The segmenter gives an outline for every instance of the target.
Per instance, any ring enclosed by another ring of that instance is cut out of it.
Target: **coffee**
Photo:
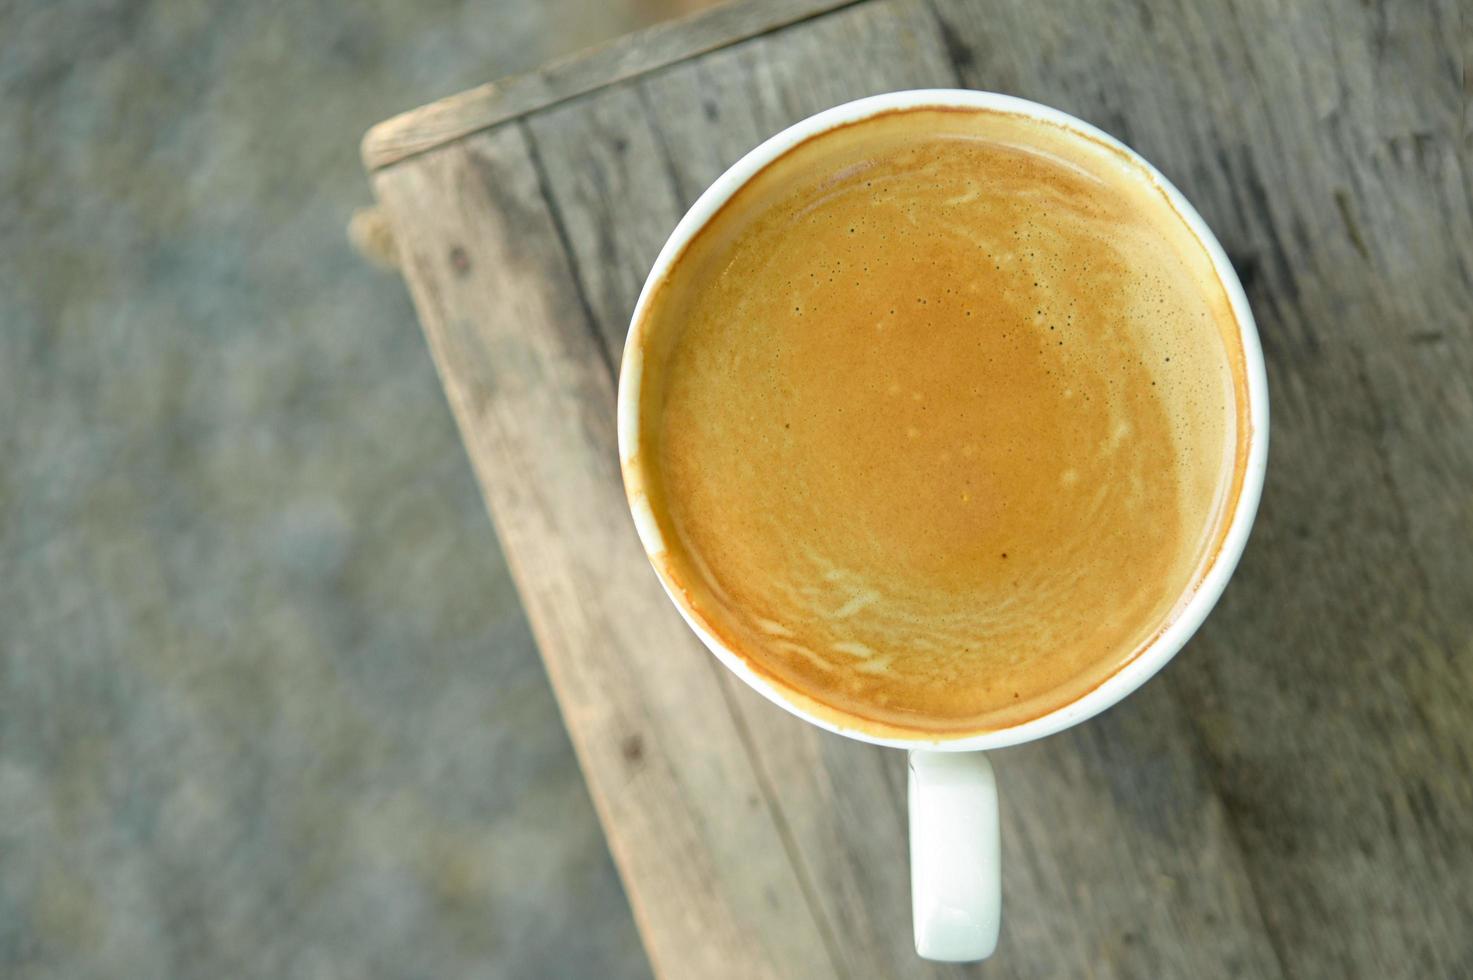
[[[1216,554],[1241,486],[1248,434],[1243,356],[1230,304],[1205,248],[1140,165],[1110,145],[1065,127],[995,110],[915,109],[881,115],[812,137],[759,171],[693,238],[651,295],[636,329],[642,352],[638,453],[625,463],[665,542],[655,563],[705,629],[810,711],[876,734],[958,736],[1020,723],[1074,701],[1128,662],[1170,622]]]

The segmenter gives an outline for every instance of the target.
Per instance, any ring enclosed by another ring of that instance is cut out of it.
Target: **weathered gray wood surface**
[[[515,120],[424,146],[374,175],[427,336],[519,585],[656,970],[666,976],[1456,977],[1473,975],[1473,321],[1473,191],[1465,66],[1469,27],[1454,4],[1184,5],[868,0],[700,54],[614,72]],[[1218,232],[1249,289],[1268,356],[1275,431],[1269,479],[1254,540],[1217,613],[1163,676],[1118,708],[1070,733],[998,755],[1004,805],[1005,929],[998,957],[982,968],[924,965],[910,950],[901,755],[818,734],[746,691],[689,638],[646,566],[624,511],[613,447],[613,372],[633,302],[654,255],[686,205],[725,166],[769,133],[824,106],[885,89],[958,84],[1033,97],[1089,119],[1133,144],[1177,182]]]
[[[366,134],[360,149],[365,163],[370,169],[386,166],[428,149],[591,91],[771,31],[777,30],[861,0],[751,0],[720,5],[683,19],[654,26],[529,73],[482,85],[379,123]]]

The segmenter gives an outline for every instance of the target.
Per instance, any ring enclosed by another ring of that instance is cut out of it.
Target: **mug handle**
[[[992,955],[997,945],[1001,914],[1000,843],[997,792],[992,766],[985,753],[912,750],[909,754],[909,814],[914,937],[917,953],[927,959],[950,962],[979,961]]]

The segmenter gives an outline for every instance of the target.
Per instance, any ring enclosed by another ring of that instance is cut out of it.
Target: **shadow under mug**
[[[1240,282],[1219,243],[1195,209],[1152,165],[1106,133],[1058,110],[1010,96],[967,90],[930,89],[889,93],[857,100],[816,114],[778,133],[742,157],[706,190],[683,217],[660,252],[638,299],[623,356],[618,388],[617,433],[626,490],[641,542],[671,600],[707,648],[757,692],[813,725],[849,738],[908,750],[911,872],[915,945],[920,956],[944,962],[985,959],[995,950],[1000,924],[1001,886],[997,789],[985,751],[1034,740],[1076,725],[1120,701],[1156,673],[1190,638],[1219,598],[1241,555],[1257,509],[1265,472],[1269,426],[1266,374],[1255,324]],[[804,706],[802,697],[759,674],[701,624],[655,557],[666,549],[637,473],[631,463],[639,447],[640,393],[643,365],[642,322],[653,292],[689,242],[732,195],[764,167],[794,147],[819,133],[890,111],[925,107],[957,107],[1008,112],[1073,130],[1122,151],[1158,186],[1205,248],[1230,302],[1244,354],[1249,432],[1242,487],[1219,550],[1174,619],[1128,663],[1094,689],[1058,709],[1013,726],[947,740],[878,737],[817,715]]]

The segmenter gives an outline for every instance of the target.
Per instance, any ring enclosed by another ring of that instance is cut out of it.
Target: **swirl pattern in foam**
[[[706,627],[765,676],[855,724],[944,737],[1020,723],[1072,701],[1121,667],[1167,624],[1218,548],[1241,483],[1246,439],[1243,361],[1229,304],[1206,251],[1138,164],[1112,147],[1058,126],[1000,112],[929,109],[890,113],[819,135],[782,156],[746,184],[692,241],[656,289],[637,328],[644,355],[638,469],[667,550],[657,559]]]

